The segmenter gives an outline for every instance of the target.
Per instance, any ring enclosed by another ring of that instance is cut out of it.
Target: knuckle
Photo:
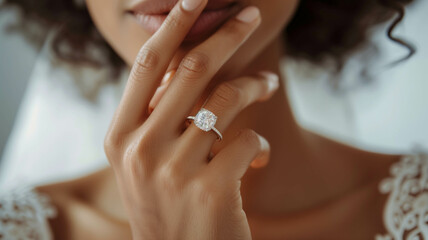
[[[123,157],[123,163],[124,167],[131,176],[136,177],[142,177],[144,172],[145,167],[143,166],[143,162],[139,157],[136,145],[135,143],[130,145],[124,150]]]
[[[153,71],[157,66],[160,60],[160,53],[154,49],[149,47],[143,47],[138,54],[135,63],[136,61],[136,67],[135,74],[139,75],[144,72]]]
[[[155,143],[158,142],[157,135],[154,130],[150,129],[151,128],[146,128],[146,129],[136,132],[136,148],[139,150],[137,151],[143,155],[145,155],[150,154],[151,150],[155,149]]]
[[[139,147],[139,143],[134,141],[135,142],[133,142],[127,146],[126,147],[123,152],[123,159],[126,161],[140,158],[141,156],[142,158],[142,154],[140,154],[140,152],[138,148]]]
[[[242,105],[244,97],[244,93],[243,90],[233,84],[229,82],[228,82],[221,84],[214,92],[212,98],[212,104],[213,104],[218,108],[222,109],[231,107],[240,108]]]
[[[156,135],[153,130],[149,129],[138,131],[133,132],[130,138],[131,138],[123,148],[123,159],[132,159],[136,158],[146,160],[156,157],[156,151],[155,142],[157,142]]]
[[[170,162],[169,162],[165,164],[158,170],[158,176],[163,179],[177,179],[180,175],[180,168],[177,164]]]
[[[154,154],[147,150],[140,150],[140,142],[134,142],[127,146],[124,151],[123,156],[123,163],[129,174],[135,178],[141,179],[150,176],[153,171],[154,167],[153,160]]]
[[[124,137],[119,134],[113,133],[109,133],[105,136],[103,144],[104,151],[110,162],[110,159],[115,159],[118,152],[120,152],[123,147],[124,147],[125,143]]]
[[[244,145],[249,147],[250,148],[259,148],[261,147],[261,143],[259,137],[259,136],[254,130],[250,129],[245,129],[240,132],[239,138]]]
[[[207,72],[209,67],[209,58],[206,54],[199,52],[192,52],[185,56],[181,64],[183,69],[185,70],[188,76],[188,78],[196,78]]]
[[[181,178],[182,169],[179,165],[171,162],[168,162],[160,167],[157,171],[157,178],[159,182],[161,189],[166,190],[164,191],[172,193],[183,190],[183,182]]]
[[[213,183],[209,181],[200,179],[197,179],[192,182],[191,188],[195,198],[194,200],[196,200],[197,204],[200,204],[204,206],[212,206],[216,204],[220,200],[221,196],[220,189]]]

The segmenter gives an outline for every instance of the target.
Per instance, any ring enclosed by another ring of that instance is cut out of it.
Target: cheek
[[[142,30],[132,16],[126,12],[126,6],[123,5],[125,1],[117,0],[85,0],[92,19],[95,25],[104,38],[115,51],[128,65],[132,65],[138,51],[142,45],[146,42],[150,35]]]
[[[274,29],[283,29],[292,18],[299,4],[300,0],[272,0],[266,3],[266,1],[260,0],[261,4],[259,6],[263,15],[264,23]]]
[[[262,22],[254,35],[257,40],[254,40],[253,44],[256,45],[266,46],[272,39],[281,35],[286,26],[293,16],[298,6],[299,0],[272,0],[268,1],[264,0],[257,0],[261,3],[256,3],[260,9],[262,17]]]
[[[262,19],[261,25],[258,28],[233,56],[223,67],[221,71],[223,76],[231,76],[235,77],[249,65],[259,55],[272,43],[274,39],[278,38],[289,22],[292,18],[296,10],[300,0],[256,0],[249,3],[249,5],[254,5],[260,8]]]
[[[125,1],[119,0],[86,0],[87,7],[96,26],[99,31],[110,45],[123,60],[130,66],[131,66],[141,46],[149,39],[151,35],[143,30],[137,23],[131,14],[126,13],[126,6],[123,5]],[[291,18],[298,4],[299,0],[254,0],[253,2],[249,2],[248,5],[255,5],[259,7],[262,15],[262,23],[253,35],[249,38],[223,67],[219,70],[219,75],[228,76],[238,74],[266,47],[271,43],[273,39],[279,35]],[[190,49],[180,49],[178,51],[183,55]]]

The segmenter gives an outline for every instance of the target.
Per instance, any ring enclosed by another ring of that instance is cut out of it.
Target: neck
[[[284,41],[280,38],[276,38],[241,74],[243,75],[260,70],[268,70],[276,72],[280,78],[280,87],[278,91],[269,101],[252,105],[243,111],[231,125],[228,129],[230,137],[225,132],[225,139],[233,138],[235,132],[240,129],[245,128],[253,129],[267,139],[271,146],[270,161],[267,166],[261,169],[249,169],[242,179],[241,191],[244,208],[248,216],[286,216],[291,213],[313,207],[344,195],[349,191],[370,183],[382,176],[387,174],[380,170],[386,161],[372,161],[376,159],[396,160],[396,156],[377,154],[363,151],[328,139],[307,131],[299,126],[294,117],[287,94],[285,74],[281,65]]]
[[[249,128],[253,129],[267,139],[271,146],[270,162],[265,168],[259,169],[249,169],[243,178],[241,191],[243,199],[244,208],[249,215],[270,215],[272,214],[279,215],[300,207],[299,201],[291,203],[289,200],[291,192],[297,193],[293,190],[289,191],[285,190],[286,186],[293,182],[300,177],[297,175],[309,173],[308,162],[303,162],[302,159],[308,159],[308,154],[305,139],[307,133],[299,126],[294,117],[288,98],[286,88],[286,79],[280,64],[282,60],[283,47],[281,38],[277,38],[254,62],[252,62],[244,73],[256,70],[257,71],[266,69],[277,73],[280,78],[280,86],[277,92],[269,101],[255,104],[249,107],[241,113],[228,129],[233,134],[234,131],[244,128]]]

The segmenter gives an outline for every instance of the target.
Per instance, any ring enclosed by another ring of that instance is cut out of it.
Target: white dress
[[[416,154],[412,155],[403,156],[400,161],[393,164],[390,169],[390,176],[379,183],[379,191],[383,194],[388,194],[388,198],[385,205],[383,219],[384,225],[387,232],[372,237],[376,240],[424,240],[428,239],[428,155],[424,154]],[[48,224],[48,218],[55,218],[55,208],[49,202],[49,198],[42,194],[38,193],[30,188],[13,191],[0,198],[0,239],[15,240],[25,240],[29,239],[44,240],[49,240],[53,238]]]
[[[9,240],[48,240],[53,239],[48,222],[48,219],[56,216],[56,210],[49,202],[49,197],[39,193],[30,188],[15,189],[14,191],[0,197],[0,239]]]

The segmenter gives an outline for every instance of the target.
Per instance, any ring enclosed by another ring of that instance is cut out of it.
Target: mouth
[[[215,31],[235,13],[240,9],[237,2],[224,2],[219,4],[219,2],[212,1],[214,5],[207,5],[203,12],[200,15],[188,33],[184,40],[185,41],[198,41],[199,39],[211,34]],[[126,12],[132,15],[139,25],[144,29],[151,34],[153,34],[158,31],[164,21],[175,4],[172,1],[169,5],[149,5],[149,2],[144,2]]]

